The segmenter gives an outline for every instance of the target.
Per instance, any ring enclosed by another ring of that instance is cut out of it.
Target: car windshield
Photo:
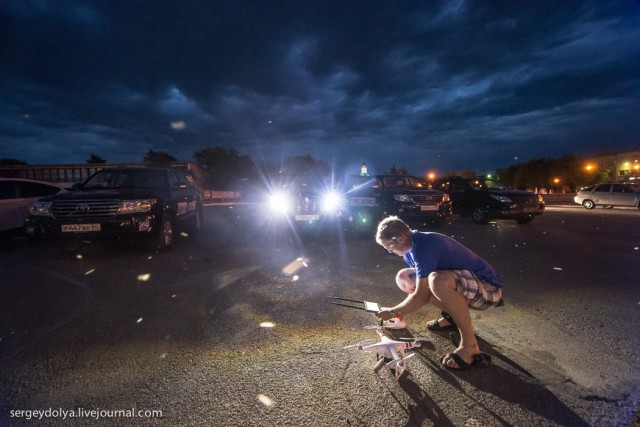
[[[508,190],[508,187],[501,183],[490,179],[478,178],[467,178],[466,180],[470,187],[475,190]]]
[[[142,188],[157,188],[165,186],[165,175],[162,171],[154,170],[103,170],[98,172],[85,182],[82,187],[83,189],[98,188],[129,188],[133,187]]]
[[[377,181],[375,177],[365,176],[351,176],[347,181],[346,189],[349,191],[357,190],[363,188],[372,188],[377,186]]]
[[[383,178],[383,183],[386,188],[407,188],[420,189],[424,188],[422,184],[415,177],[406,175],[408,176],[389,176]]]

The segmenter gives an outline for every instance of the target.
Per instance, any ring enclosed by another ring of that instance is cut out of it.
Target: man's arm
[[[431,296],[428,280],[427,278],[421,278],[417,281],[415,290],[405,298],[405,300],[393,307],[389,308],[384,308],[375,315],[383,320],[387,320],[399,316],[403,316],[417,310],[430,302]]]

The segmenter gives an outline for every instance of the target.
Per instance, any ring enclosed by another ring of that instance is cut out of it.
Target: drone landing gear
[[[386,358],[379,358],[376,363],[373,367],[374,372],[377,373],[387,364]]]
[[[409,371],[406,369],[406,365],[403,359],[396,364],[389,367],[390,371],[394,375],[395,379],[399,381],[401,379],[405,378],[409,375]],[[385,357],[377,356],[377,361],[373,368],[374,372],[377,373],[385,366],[386,366],[391,362],[393,362],[393,359]]]

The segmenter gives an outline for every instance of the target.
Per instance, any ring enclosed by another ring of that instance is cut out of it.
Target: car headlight
[[[506,196],[500,195],[491,194],[490,197],[502,203],[513,203],[513,200],[510,198]]]
[[[137,199],[133,200],[122,200],[120,205],[119,214],[125,214],[145,212],[150,211],[152,207],[157,201],[156,199]]]
[[[394,198],[394,200],[405,203],[413,203],[413,199],[408,195],[404,194],[397,194],[393,196]]]
[[[449,202],[450,200],[450,195],[448,193],[444,193],[442,197],[442,202]]]
[[[323,211],[330,212],[337,210],[341,207],[342,202],[339,194],[333,191],[327,193],[322,197],[321,206]]]
[[[290,209],[291,203],[290,197],[285,193],[273,193],[269,198],[269,206],[272,211],[280,214],[284,214],[288,213]]]
[[[29,206],[28,210],[31,215],[38,216],[46,216],[51,217],[50,208],[51,202],[36,201]]]

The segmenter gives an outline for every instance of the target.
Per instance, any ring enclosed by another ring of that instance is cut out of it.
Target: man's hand
[[[391,314],[391,308],[386,307],[382,307],[380,311],[375,314],[377,317],[382,319],[383,320],[388,320],[396,317],[395,314]]]

